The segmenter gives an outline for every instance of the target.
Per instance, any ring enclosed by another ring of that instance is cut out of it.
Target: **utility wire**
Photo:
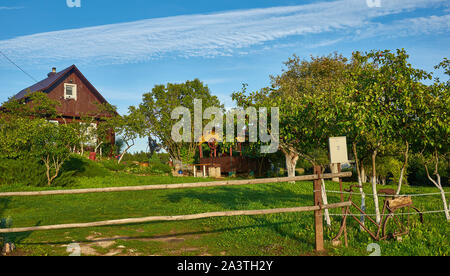
[[[0,54],[2,54],[8,61],[14,65],[19,69],[33,80],[33,81],[38,82],[36,79],[25,71],[19,66],[15,63],[7,56],[0,50]]]

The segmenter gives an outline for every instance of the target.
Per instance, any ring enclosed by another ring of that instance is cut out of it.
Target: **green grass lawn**
[[[304,213],[227,217],[175,222],[160,222],[120,226],[33,232],[7,235],[3,237],[16,243],[17,249],[16,254],[27,255],[68,255],[67,246],[73,243],[80,243],[82,255],[252,255],[314,255],[314,227],[313,212]],[[299,182],[295,184],[284,183],[205,188],[71,195],[35,197],[0,198],[0,218],[12,217],[14,227],[88,222],[159,215],[178,215],[229,210],[267,209],[285,207],[309,206],[313,204],[312,182]],[[379,242],[382,255],[450,255],[450,223],[446,222],[444,214],[426,214],[424,225],[418,225],[400,242],[392,240]],[[118,173],[105,177],[80,178],[77,185],[66,189],[138,185],[167,184],[172,183],[210,181],[210,179],[159,177],[142,177]],[[338,232],[340,217],[332,217],[332,228],[325,227],[326,255],[369,255],[366,249],[372,241],[367,233],[361,232],[355,222],[348,221],[349,247],[333,247],[329,241]],[[427,211],[444,209],[439,196],[413,198],[415,205],[422,210]],[[405,187],[402,193],[421,193],[438,192],[434,187]],[[44,188],[0,187],[0,192],[26,190],[47,190]],[[340,202],[338,194],[329,194],[329,203]],[[338,184],[327,182],[327,190],[338,190]],[[368,213],[373,213],[373,200],[368,198]],[[371,193],[371,186],[366,186],[367,193]],[[338,213],[342,210],[334,209],[331,213]],[[355,201],[359,202],[359,196],[355,196]]]

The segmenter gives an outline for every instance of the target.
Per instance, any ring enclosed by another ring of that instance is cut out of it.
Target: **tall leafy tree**
[[[295,176],[295,170],[297,162],[301,157],[314,165],[318,165],[317,150],[326,150],[328,137],[336,131],[335,125],[339,118],[340,114],[337,102],[338,96],[345,88],[347,59],[336,53],[328,56],[313,57],[309,60],[302,60],[298,56],[294,56],[285,63],[286,68],[281,75],[271,77],[272,85],[259,91],[248,94],[243,91],[234,93],[233,97],[240,106],[275,107],[280,107],[280,149],[285,155],[287,171],[290,177]]]
[[[354,143],[362,142],[365,149],[371,152],[372,184],[377,222],[381,221],[377,191],[377,181],[376,164],[377,156],[385,150],[386,146],[393,142],[401,137],[406,145],[405,153],[407,158],[408,142],[408,124],[412,124],[415,118],[411,110],[411,97],[420,92],[415,86],[426,76],[425,72],[413,68],[407,62],[408,56],[404,50],[399,50],[395,53],[387,51],[373,51],[363,54],[357,52],[353,54],[353,65],[351,74],[355,84],[351,92],[352,108],[348,110],[350,115],[350,122],[353,122],[353,135],[355,139]],[[356,151],[356,143],[353,150]]]
[[[439,189],[442,199],[447,220],[450,221],[449,205],[447,202],[445,194],[441,181],[441,175],[439,171],[439,163],[441,159],[448,159],[449,153],[449,145],[450,121],[449,117],[450,95],[450,79],[446,82],[441,82],[437,77],[435,83],[429,87],[429,91],[421,97],[420,102],[422,109],[420,116],[421,125],[418,129],[418,144],[422,147],[421,154],[424,159],[424,163],[428,179]],[[445,74],[450,76],[450,62],[447,58],[436,67],[436,69],[444,69]],[[430,165],[434,167],[430,172]]]
[[[144,117],[144,132],[147,137],[151,135],[160,141],[161,147],[167,151],[172,159],[180,161],[185,160],[192,162],[198,145],[193,141],[188,143],[186,142],[175,142],[172,138],[172,128],[177,122],[171,118],[172,111],[178,107],[184,107],[189,109],[192,115],[194,112],[194,99],[202,100],[203,110],[209,107],[213,107],[224,108],[217,97],[212,95],[209,88],[196,78],[195,80],[179,84],[175,84],[169,83],[165,85],[158,85],[153,88],[151,92],[144,94],[139,109]],[[194,118],[191,118],[191,137],[194,137]],[[208,122],[203,119],[203,127]]]
[[[313,165],[320,165],[324,167],[330,164],[326,153],[328,148],[328,137],[344,132],[335,126],[343,117],[339,105],[341,96],[347,85],[348,78],[346,74],[348,62],[342,55],[336,54],[319,57],[313,57],[309,60],[303,60],[295,55],[285,63],[286,68],[281,75],[271,77],[272,86],[253,93],[247,94],[245,90],[233,94],[233,99],[237,101],[238,105],[245,107],[251,106],[260,107],[280,107],[280,149],[284,154],[289,177],[294,177],[298,160],[302,157]],[[325,213],[327,224],[331,225],[328,209]],[[324,202],[327,202],[327,197],[325,192],[323,195]],[[325,183],[322,184],[325,191]]]

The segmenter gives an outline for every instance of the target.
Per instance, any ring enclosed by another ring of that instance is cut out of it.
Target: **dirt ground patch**
[[[84,256],[135,256],[139,255],[134,248],[128,248],[123,245],[116,246],[118,241],[130,241],[153,242],[159,242],[165,244],[169,248],[185,242],[187,240],[199,239],[201,235],[196,234],[178,235],[171,231],[169,235],[162,235],[150,237],[130,237],[124,236],[102,237],[100,233],[94,233],[87,237],[85,241],[78,243],[81,255]],[[188,252],[200,252],[204,255],[208,255],[203,248],[186,247],[186,248],[180,247],[171,252],[176,254],[180,254]],[[70,245],[65,245],[62,247],[67,247]]]

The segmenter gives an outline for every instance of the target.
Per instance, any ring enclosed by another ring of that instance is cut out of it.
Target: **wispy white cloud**
[[[423,17],[413,18],[395,21],[390,24],[372,24],[366,28],[363,32],[359,31],[356,39],[362,39],[377,36],[386,38],[399,37],[404,37],[418,35],[422,35],[437,34],[450,31],[450,14],[447,15]]]
[[[320,41],[317,43],[310,44],[305,46],[307,48],[316,48],[328,46],[341,42],[341,41],[345,39],[341,37],[342,38],[332,39],[328,39],[321,41]]]
[[[425,32],[444,28],[448,29],[448,20],[446,16],[415,19],[393,22],[392,25],[373,22],[381,17],[422,8],[444,5],[447,0],[395,0],[383,1],[382,8],[369,8],[364,0],[340,0],[331,2],[325,2],[303,5],[232,11],[219,13],[179,16],[144,20],[132,22],[36,34],[0,41],[0,50],[24,64],[40,64],[67,60],[75,63],[95,63],[108,64],[140,62],[162,57],[205,57],[228,56],[238,54],[246,54],[248,49],[255,46],[265,47],[267,43],[294,36],[322,34],[332,32],[343,32],[347,36],[358,29],[362,35],[369,36],[375,32],[388,33],[413,34],[420,31],[410,31],[421,24],[428,26]],[[317,43],[317,47],[338,43],[340,38]]]
[[[0,6],[0,11],[3,10],[12,10],[23,9],[23,7],[12,7],[4,6]]]

